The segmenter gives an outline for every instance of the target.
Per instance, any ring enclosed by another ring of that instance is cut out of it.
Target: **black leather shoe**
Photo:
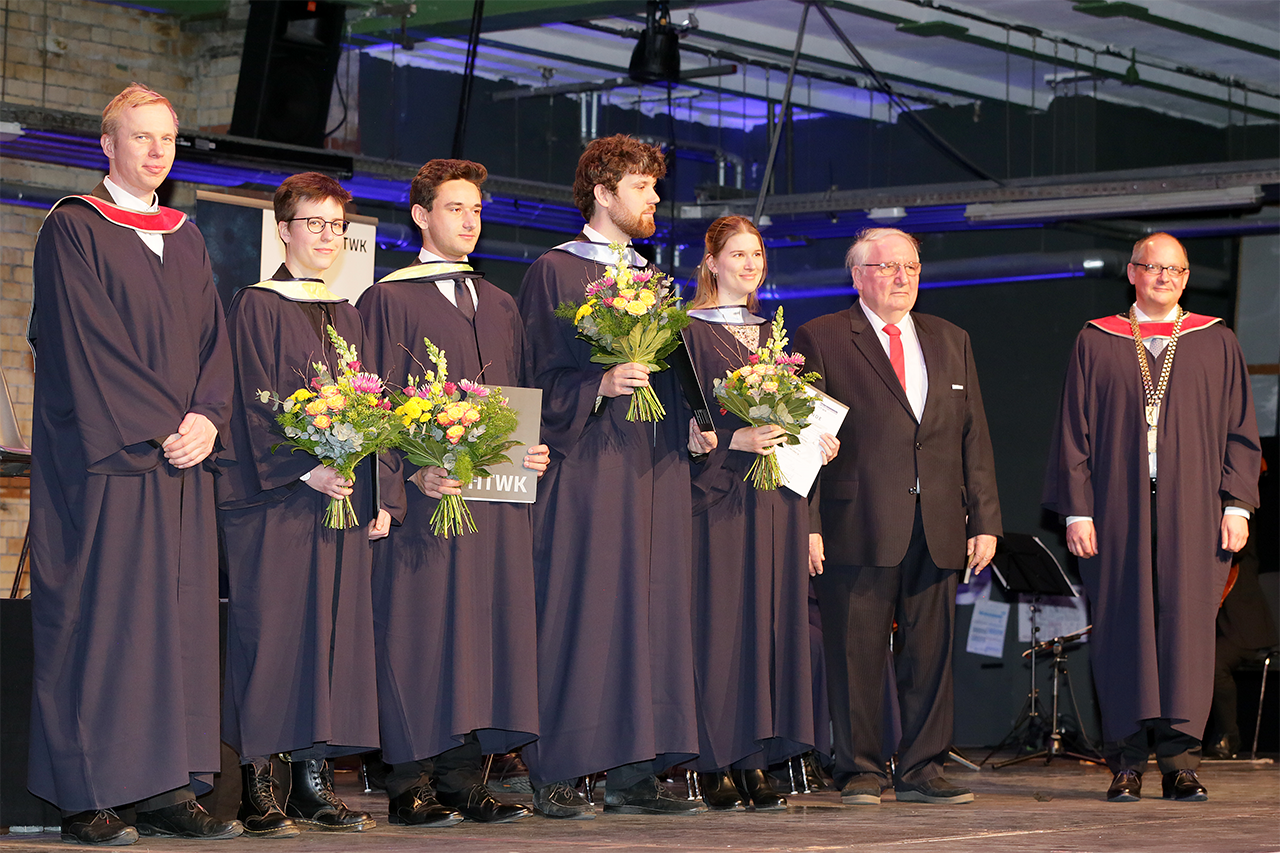
[[[326,761],[321,758],[290,762],[291,788],[285,807],[286,815],[302,826],[326,831],[343,832],[363,831],[375,827],[376,823],[368,813],[349,809],[333,790],[331,770]]]
[[[135,826],[140,835],[149,836],[208,840],[221,840],[233,838],[242,834],[244,829],[239,821],[220,821],[210,815],[194,800],[188,800],[177,804],[152,811],[137,813]]]
[[[866,773],[856,775],[849,780],[843,787],[841,791],[841,803],[848,805],[880,805],[883,788],[882,780],[873,774]]]
[[[1141,791],[1141,774],[1131,770],[1123,770],[1116,773],[1107,791],[1106,797],[1108,802],[1135,802],[1140,799]]]
[[[763,770],[759,769],[731,770],[730,775],[744,804],[749,804],[757,810],[778,810],[785,809],[787,805],[785,797],[775,791],[770,784]]]
[[[1197,777],[1195,771],[1183,769],[1166,773],[1162,777],[1163,798],[1184,802],[1195,802],[1206,801],[1208,797],[1207,790]]]
[[[505,804],[496,799],[484,785],[476,784],[466,791],[460,792],[437,791],[437,798],[441,804],[455,810],[468,820],[484,823],[510,823],[532,816],[533,812],[529,807],[518,804]]]
[[[85,811],[63,818],[61,822],[61,840],[66,843],[106,846],[123,846],[135,843],[139,837],[138,830],[123,821],[113,810],[103,809],[92,811]]]
[[[899,782],[895,782],[895,797],[900,802],[913,802],[937,804],[963,804],[973,802],[975,797],[969,789],[954,785],[939,776],[914,785]]]
[[[282,810],[275,796],[276,781],[270,761],[264,765],[242,764],[242,798],[238,818],[244,827],[244,834],[253,837],[287,838],[299,835],[301,830]]]
[[[595,807],[566,780],[536,787],[533,792],[533,807],[536,812],[546,817],[571,820],[592,820],[595,816]]]
[[[438,828],[451,826],[463,821],[463,814],[440,803],[435,792],[427,785],[421,785],[390,798],[388,814],[391,823],[397,825]]]
[[[698,779],[703,801],[709,809],[719,811],[740,810],[744,807],[744,803],[730,777],[728,771],[717,771],[709,773],[698,773]]]
[[[700,813],[704,810],[698,802],[675,797],[664,787],[656,777],[651,776],[628,788],[615,791],[606,790],[604,809],[606,813],[652,815],[683,815]]]

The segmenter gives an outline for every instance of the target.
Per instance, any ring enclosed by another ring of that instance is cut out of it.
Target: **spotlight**
[[[680,61],[677,29],[671,25],[669,3],[665,0],[648,0],[645,30],[640,35],[630,61],[629,78],[642,83],[665,82],[677,82],[680,77]]]

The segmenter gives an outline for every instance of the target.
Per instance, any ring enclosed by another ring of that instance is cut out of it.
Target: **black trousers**
[[[461,793],[483,782],[483,756],[479,742],[474,733],[469,733],[463,744],[430,758],[396,764],[392,764],[386,780],[388,796],[395,797],[417,786],[430,784],[436,790],[452,793]]]
[[[943,763],[952,744],[954,725],[954,694],[952,663],[957,572],[938,568],[928,553],[918,503],[910,543],[902,564],[891,567],[829,565],[814,582],[823,624],[823,641],[834,742],[834,779],[840,787],[857,774],[872,774],[889,783],[881,751],[884,734],[883,696],[888,646],[894,620],[899,624],[894,655],[902,730],[894,782],[918,784],[941,775]]]

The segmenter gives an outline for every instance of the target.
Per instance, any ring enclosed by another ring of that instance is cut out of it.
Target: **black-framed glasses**
[[[1135,262],[1130,262],[1132,266],[1136,267],[1154,276],[1158,276],[1162,271],[1166,272],[1172,277],[1180,277],[1188,272],[1188,268],[1181,266],[1150,264]]]
[[[323,232],[326,225],[330,227],[334,236],[342,236],[348,230],[350,223],[345,220],[337,220],[327,221],[319,217],[299,217],[288,220],[289,222],[300,221],[305,221],[310,232],[318,234]]]
[[[896,277],[900,271],[904,271],[910,276],[918,276],[921,270],[921,263],[917,261],[911,262],[884,262],[876,264],[861,264],[861,266],[871,268],[878,277],[887,278]]]

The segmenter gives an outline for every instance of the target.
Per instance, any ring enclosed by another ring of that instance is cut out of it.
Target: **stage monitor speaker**
[[[317,148],[322,147],[335,75],[340,56],[346,6],[342,3],[319,0],[252,0],[230,131],[233,135]]]

